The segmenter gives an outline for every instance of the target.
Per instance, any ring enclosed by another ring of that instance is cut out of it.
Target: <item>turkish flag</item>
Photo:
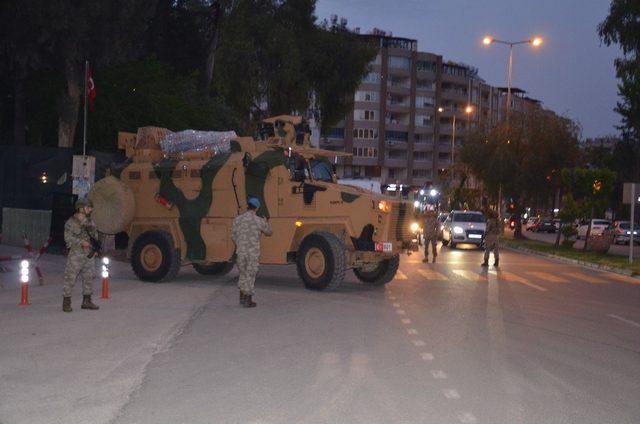
[[[92,75],[92,71],[91,67],[89,67],[87,73],[87,79],[86,83],[87,91],[87,95],[89,102],[90,110],[93,111],[93,104],[95,99],[97,95],[97,92],[95,86],[94,80]]]

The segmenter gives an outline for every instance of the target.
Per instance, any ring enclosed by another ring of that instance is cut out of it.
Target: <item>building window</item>
[[[387,154],[387,159],[400,160],[406,160],[407,158],[407,152],[404,150],[389,150]]]
[[[454,76],[465,77],[467,72],[467,69],[459,66],[445,65],[447,64],[443,65],[443,73],[446,74]]]
[[[376,129],[366,128],[354,128],[353,133],[353,137],[356,139],[363,139],[368,140],[377,139],[378,137],[378,132]]]
[[[324,137],[329,138],[340,139],[344,139],[344,128],[332,128],[328,130],[324,136]]]
[[[416,108],[434,107],[434,99],[433,97],[423,96],[418,96],[417,95],[415,104]]]
[[[379,97],[378,92],[374,91],[357,91],[355,95],[355,101],[364,102],[377,102]]]
[[[354,147],[353,150],[353,157],[372,158],[377,158],[377,148],[367,147]]]
[[[433,122],[433,116],[431,115],[417,115],[415,118],[415,124],[416,126],[427,127],[432,126]]]
[[[420,178],[427,178],[431,177],[431,170],[423,169],[413,169],[412,173],[413,177]]]
[[[435,72],[436,68],[436,63],[434,62],[422,60],[418,60],[416,66],[417,64],[417,69],[418,71],[429,72]]]
[[[432,143],[433,141],[433,135],[431,134],[418,133],[414,134],[414,142],[419,143]]]
[[[404,57],[393,56],[389,56],[388,58],[388,62],[389,68],[391,68],[409,70],[410,68],[411,63],[410,58]]]
[[[387,141],[396,141],[407,142],[408,140],[408,132],[392,131],[386,131],[385,133],[385,137]]]
[[[365,76],[365,78],[363,80],[364,83],[379,83],[380,81],[380,74],[378,73],[372,72]]]
[[[374,110],[365,110],[358,109],[354,110],[354,120],[358,120],[360,121],[364,120],[369,121],[375,121],[377,120],[376,113]]]
[[[430,152],[414,152],[413,154],[414,160],[419,161],[429,161],[432,159],[431,154]]]
[[[420,79],[418,79],[416,83],[416,87],[419,89],[430,90],[434,90],[435,92],[436,87],[436,83],[430,80]]]

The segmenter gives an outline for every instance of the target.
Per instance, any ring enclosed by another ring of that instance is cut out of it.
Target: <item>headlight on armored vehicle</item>
[[[463,234],[464,232],[463,228],[458,226],[457,226],[453,228],[453,232],[456,234]]]
[[[378,209],[382,212],[386,212],[386,213],[390,212],[391,208],[391,204],[388,202],[383,200],[378,202]]]
[[[419,224],[414,222],[410,226],[411,231],[415,233],[416,232],[420,229]]]

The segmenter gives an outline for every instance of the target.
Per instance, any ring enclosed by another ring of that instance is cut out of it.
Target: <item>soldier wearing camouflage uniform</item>
[[[425,211],[425,214],[423,218],[423,224],[424,244],[425,242],[424,251],[424,257],[423,262],[428,262],[428,253],[429,245],[431,245],[432,257],[433,255],[432,262],[434,263],[436,262],[437,252],[437,238],[439,227],[439,225],[435,211]]]
[[[493,250],[494,256],[494,266],[499,267],[499,249],[500,237],[502,226],[498,219],[494,211],[489,211],[486,225],[485,236],[485,241],[484,262],[480,265],[483,267],[488,267],[488,263],[491,250]]]
[[[83,298],[82,309],[96,310],[100,308],[91,301],[92,285],[95,278],[95,255],[89,258],[91,250],[90,237],[98,238],[96,227],[90,217],[93,207],[91,201],[86,199],[78,199],[75,205],[76,213],[65,223],[64,236],[66,245],[69,250],[64,275],[63,298],[63,312],[72,312],[71,303],[71,296],[72,290],[78,277],[82,280]]]
[[[270,236],[272,233],[271,227],[265,219],[256,215],[256,211],[260,208],[260,200],[251,197],[248,201],[248,210],[234,219],[232,227],[231,236],[236,245],[236,253],[237,257],[236,262],[239,272],[238,286],[240,291],[240,305],[247,307],[255,307],[256,303],[252,301],[254,290],[255,279],[258,271],[260,251],[260,241],[261,233]]]

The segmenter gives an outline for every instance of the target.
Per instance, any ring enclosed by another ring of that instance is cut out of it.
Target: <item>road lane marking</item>
[[[403,324],[411,324],[411,320],[407,318],[405,318],[401,320]]]
[[[421,353],[421,358],[426,361],[430,361],[434,360],[434,355],[430,353],[426,352],[422,352],[424,353]]]
[[[396,313],[400,315],[404,315],[406,314],[405,310],[401,309],[397,309],[396,312]]]
[[[447,379],[447,375],[444,371],[440,370],[432,370],[431,372],[432,376],[436,379]]]
[[[537,290],[545,292],[548,290],[541,286],[531,283],[522,277],[510,272],[506,271],[498,271],[490,270],[489,273],[497,276],[498,280],[502,280],[512,282],[516,282],[521,284],[526,285]]]
[[[463,412],[458,415],[458,417],[459,421],[464,424],[473,424],[477,423],[477,419],[476,418],[472,413],[468,412]]]
[[[580,280],[594,284],[610,284],[606,281],[604,281],[600,279],[590,275],[578,272],[564,272],[563,275],[571,277]]]
[[[445,281],[449,281],[448,277],[447,277],[442,274],[432,270],[420,269],[418,269],[418,273],[422,275],[424,277],[429,280]]]
[[[393,306],[396,307],[396,308],[401,306],[400,303],[393,303]]]
[[[471,271],[467,270],[453,269],[455,270],[452,270],[453,273],[462,277],[468,280],[473,281],[475,282],[479,280],[484,280],[486,283],[486,276],[484,276],[476,272]]]
[[[640,324],[635,322],[621,317],[613,314],[608,314],[609,317],[619,320],[636,327],[640,328]]]
[[[412,329],[407,329],[407,333],[411,335],[417,335],[418,333],[419,332],[415,329],[411,328]]]
[[[444,389],[443,392],[444,396],[448,399],[460,399],[461,396],[460,395],[458,391],[454,389]]]
[[[419,347],[426,346],[426,343],[424,341],[420,340],[412,340],[412,342],[415,346]]]
[[[389,299],[392,300],[396,300],[396,297],[394,296],[390,296]]]
[[[568,280],[564,279],[552,274],[544,272],[534,271],[530,271],[525,273],[528,274],[545,281],[555,283],[568,283]]]
[[[402,272],[403,271],[398,270],[395,275],[394,280],[408,280],[408,279],[407,275]]]

